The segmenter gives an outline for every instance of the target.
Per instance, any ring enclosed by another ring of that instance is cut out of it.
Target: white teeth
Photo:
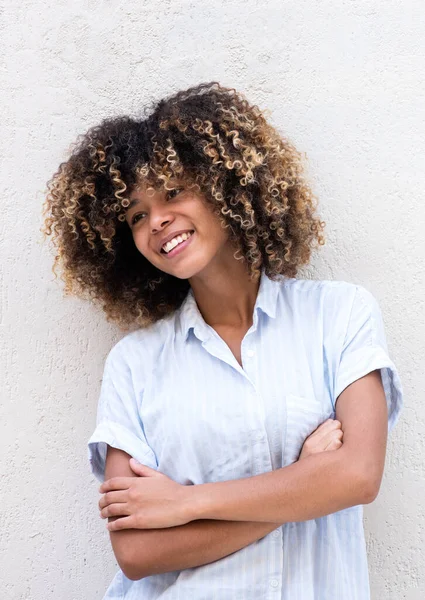
[[[192,233],[188,232],[179,235],[174,238],[162,246],[162,249],[167,253],[169,252],[180,243],[184,241],[190,237]]]

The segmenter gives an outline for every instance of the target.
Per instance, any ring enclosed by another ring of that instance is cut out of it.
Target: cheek
[[[219,245],[224,245],[228,241],[230,236],[229,229],[224,227],[225,223],[222,224],[219,217],[214,217],[214,224],[211,223],[211,227],[210,231],[213,233],[214,238]]]
[[[202,223],[202,230],[208,232],[208,234],[212,236],[217,239],[221,240],[228,237],[228,230],[224,228],[221,222],[223,218],[220,214],[218,214],[210,207],[204,207],[202,214],[198,220],[198,222]]]
[[[149,247],[145,238],[141,233],[137,232],[133,235],[133,239],[136,247],[141,254],[148,258],[152,255],[152,251]]]

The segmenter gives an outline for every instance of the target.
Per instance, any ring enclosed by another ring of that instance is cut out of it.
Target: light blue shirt
[[[253,323],[241,344],[242,368],[224,341],[202,318],[191,290],[178,311],[154,325],[128,334],[115,345],[107,356],[99,401],[96,428],[88,443],[91,470],[100,481],[104,480],[106,445],[122,449],[140,462],[159,470],[181,484],[197,484],[249,477],[289,465],[297,460],[304,440],[327,418],[335,418],[335,400],[350,383],[376,369],[380,369],[387,400],[389,432],[399,418],[403,393],[399,376],[389,356],[380,308],[374,296],[362,286],[342,281],[288,279],[270,280],[263,271],[253,315]],[[363,506],[354,506],[323,517],[302,522],[289,522],[241,550],[207,565],[147,577],[137,581],[128,580],[120,569],[106,592],[104,600],[369,600],[368,568],[363,526]]]

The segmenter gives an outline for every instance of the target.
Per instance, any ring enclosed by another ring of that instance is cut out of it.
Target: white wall
[[[365,510],[373,599],[424,599],[425,542],[424,425],[424,292],[424,149],[424,14],[422,1],[276,0],[261,2],[252,0],[179,1],[11,1],[3,2],[2,29],[2,205],[1,366],[0,438],[1,442],[1,518],[0,587],[3,600],[100,600],[116,569],[104,522],[97,516],[98,484],[89,473],[85,444],[93,429],[103,362],[110,347],[122,335],[97,311],[79,299],[62,298],[61,284],[52,280],[50,250],[41,242],[41,207],[45,185],[77,135],[106,116],[137,111],[149,100],[203,81],[216,80],[245,92],[248,98],[271,112],[271,120],[307,154],[310,174],[327,224],[327,243],[305,274],[317,278],[343,279],[363,284],[377,296],[384,314],[390,352],[400,372],[406,393],[403,417],[390,440],[386,471],[379,498]]]

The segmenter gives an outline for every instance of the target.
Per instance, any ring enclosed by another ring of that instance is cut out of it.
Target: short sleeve
[[[355,292],[335,379],[334,396],[334,406],[338,397],[345,388],[356,380],[379,368],[386,397],[388,410],[388,431],[390,432],[398,420],[403,404],[403,390],[399,375],[395,366],[389,356],[383,320],[380,308],[374,296],[362,286],[356,285]]]
[[[130,367],[118,351],[118,347],[114,347],[106,358],[97,410],[96,427],[88,442],[88,455],[91,471],[100,481],[104,481],[104,477],[107,445],[124,451],[140,462],[156,469],[158,465],[153,451],[147,443],[142,425],[138,403],[138,396],[134,389]]]

